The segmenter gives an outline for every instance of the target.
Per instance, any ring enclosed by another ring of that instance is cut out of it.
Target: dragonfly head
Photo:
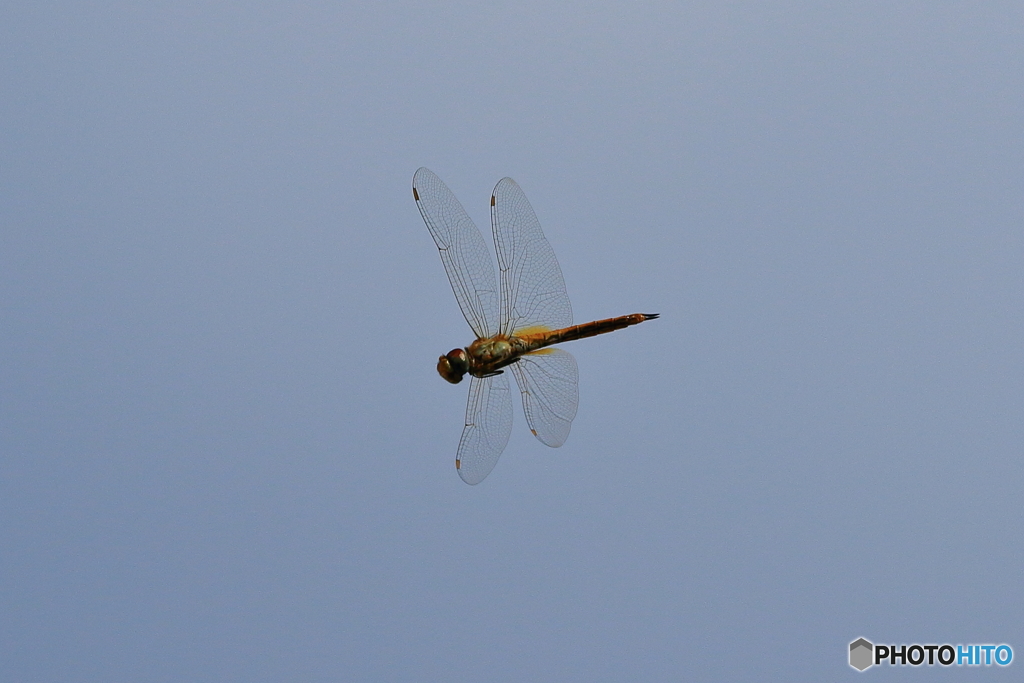
[[[447,354],[439,357],[437,368],[440,375],[447,381],[451,383],[456,384],[460,382],[465,374],[469,371],[469,361],[468,356],[465,350],[461,349],[454,349]]]

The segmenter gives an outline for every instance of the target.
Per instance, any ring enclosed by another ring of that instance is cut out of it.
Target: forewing
[[[544,235],[535,213],[522,190],[512,178],[504,178],[495,185],[491,203],[492,228],[500,275],[500,326],[502,334],[511,335],[518,331],[535,327],[556,329],[572,325],[572,312],[563,277],[555,255]]]
[[[413,176],[413,191],[417,206],[436,244],[456,298],[463,313],[474,333],[480,338],[490,337],[498,333],[498,297],[492,257],[483,236],[449,188],[429,169],[421,168]]]
[[[574,357],[568,352],[555,348],[548,348],[521,357],[518,361],[509,366],[515,376],[522,394],[524,412],[531,431],[541,442],[551,447],[560,447],[567,438],[578,407],[578,371]]]
[[[499,374],[484,378],[471,377],[465,427],[460,441],[456,463],[460,477],[468,484],[474,485],[485,479],[495,466],[508,441],[511,432],[513,415],[511,397],[507,375]]]

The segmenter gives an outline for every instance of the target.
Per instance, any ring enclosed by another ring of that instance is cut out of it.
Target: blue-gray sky
[[[877,643],[1010,643],[1024,657],[1022,511],[1024,418],[1024,10],[1015,2],[341,3],[19,3],[0,8],[0,676],[11,681],[525,681],[836,680],[859,675],[845,664],[848,643],[861,635]],[[559,258],[578,322],[640,311],[662,313],[661,320],[569,346],[580,364],[580,409],[567,444],[553,451],[531,438],[518,404],[511,442],[488,480],[466,487],[452,466],[467,394],[435,375],[437,355],[472,340],[410,193],[411,174],[422,164],[439,173],[485,230],[492,184],[510,175],[525,189]],[[1009,679],[996,667],[969,672],[976,680]]]

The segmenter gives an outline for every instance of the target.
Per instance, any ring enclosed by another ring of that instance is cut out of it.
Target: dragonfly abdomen
[[[537,344],[534,348],[541,348],[558,343],[576,340],[611,332],[641,323],[647,320],[657,319],[660,314],[648,314],[639,313],[595,321],[547,332],[528,334],[521,337]]]

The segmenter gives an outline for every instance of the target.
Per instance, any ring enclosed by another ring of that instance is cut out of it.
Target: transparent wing
[[[578,407],[578,372],[574,357],[568,352],[555,348],[548,348],[523,356],[509,367],[515,376],[522,394],[524,412],[531,431],[541,442],[551,447],[560,447],[567,438]]]
[[[511,397],[507,375],[501,374],[483,378],[471,377],[465,427],[460,442],[456,462],[456,466],[460,476],[466,483],[474,485],[485,479],[495,466],[508,441],[511,432],[513,415]]]
[[[504,178],[497,183],[492,194],[491,208],[492,228],[500,274],[500,331],[507,336],[526,328],[539,327],[556,329],[572,325],[572,313],[562,274],[553,250],[544,235],[536,215],[520,187],[512,178]]]
[[[413,191],[417,206],[436,244],[456,298],[467,321],[478,338],[490,337],[498,333],[498,300],[493,261],[483,236],[449,188],[429,169],[419,168],[413,176]]]

